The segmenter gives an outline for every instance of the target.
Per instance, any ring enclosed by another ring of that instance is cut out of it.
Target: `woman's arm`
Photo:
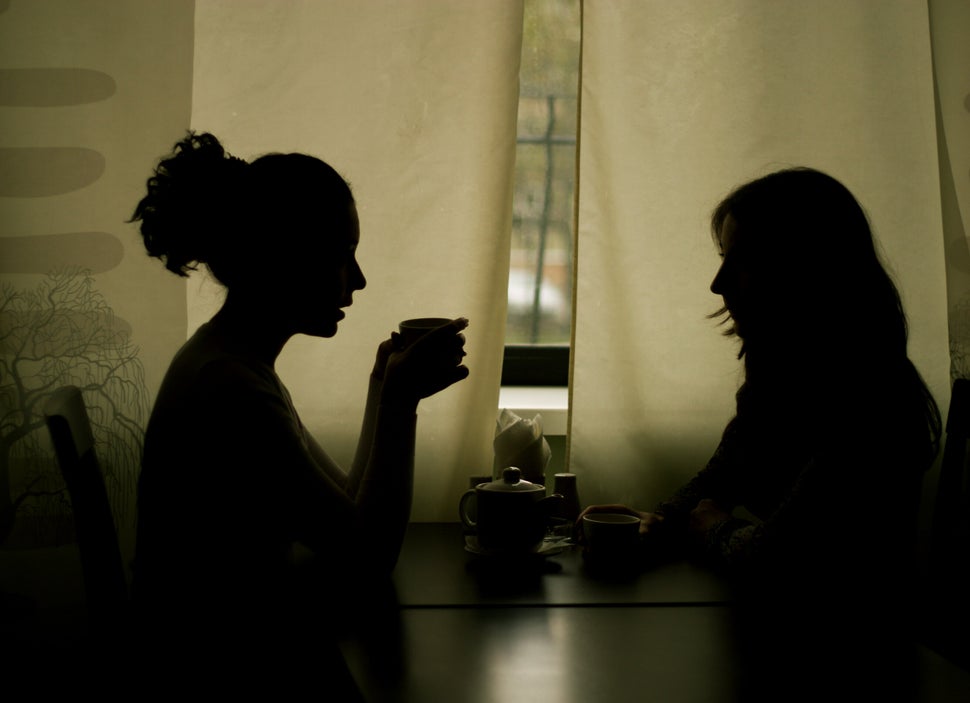
[[[678,551],[687,541],[691,527],[692,514],[702,500],[707,499],[709,503],[715,503],[711,496],[717,496],[717,506],[720,511],[727,505],[734,506],[738,468],[734,449],[737,431],[736,424],[733,420],[726,428],[717,449],[705,468],[696,475],[673,495],[656,506],[652,512],[641,511],[624,505],[610,504],[588,506],[577,519],[576,528],[578,534],[582,535],[581,520],[588,513],[617,512],[640,517],[640,534],[644,542],[652,545],[651,549],[657,547]]]
[[[409,518],[412,499],[417,404],[421,400],[467,377],[468,369],[462,365],[464,338],[461,333],[468,321],[460,319],[433,331],[406,348],[402,348],[396,335],[381,345],[371,380],[362,432],[354,465],[345,484],[345,494],[354,506],[353,531],[355,553],[367,554],[366,567],[389,573],[396,562]],[[311,533],[307,546],[316,549],[323,548],[327,535],[318,532],[314,537]]]
[[[335,462],[309,432],[305,433],[310,454],[316,464],[346,495],[351,501],[355,502],[373,444],[382,380],[370,376],[363,421],[351,470],[347,472]]]
[[[705,467],[678,491],[655,507],[653,513],[664,518],[663,529],[665,533],[675,535],[679,538],[685,538],[690,527],[692,513],[704,499],[710,501],[720,510],[729,511],[739,504],[739,487],[741,475],[744,470],[743,459],[739,451],[739,423],[735,418],[727,425],[717,448]]]
[[[419,401],[432,395],[467,377],[469,370],[461,363],[465,355],[463,330],[468,326],[468,320],[460,318],[428,333],[405,348],[396,335],[392,336],[379,395],[380,400],[375,417],[373,441],[361,482],[357,500],[359,512],[364,515],[374,512],[382,516],[383,529],[380,535],[376,535],[379,554],[385,569],[390,572],[396,562],[409,520],[413,488],[414,450],[417,408]],[[383,363],[379,352],[377,365]]]
[[[377,358],[369,379],[363,419],[353,463],[348,473],[334,461],[311,435],[307,432],[307,442],[312,456],[317,464],[336,484],[340,486],[351,500],[355,500],[373,447],[377,415],[386,364],[394,348],[395,341],[393,336],[379,346]]]
[[[379,345],[374,367],[370,376],[363,420],[353,464],[347,482],[347,493],[352,498],[356,497],[363,475],[371,456],[381,395],[387,363],[391,355],[399,344],[396,333]]]
[[[468,321],[456,320],[403,349],[388,353],[383,384],[372,380],[359,457],[348,478],[304,430],[284,389],[272,373],[241,361],[220,362],[207,367],[198,404],[208,409],[212,441],[225,449],[220,453],[213,449],[246,503],[238,511],[253,518],[246,530],[288,534],[308,547],[354,569],[374,574],[388,573],[395,565],[410,514],[413,485],[416,409],[419,401],[466,377],[469,370],[461,364],[464,339],[461,333]]]
[[[705,511],[696,508],[694,538],[709,558],[729,568],[750,571],[760,569],[810,569],[831,574],[832,568],[855,570],[872,559],[885,562],[887,554],[903,552],[908,531],[914,531],[919,492],[918,479],[920,475],[913,451],[887,433],[879,432],[867,436],[865,432],[847,431],[842,438],[828,439],[798,470],[789,490],[762,522],[751,522],[724,515],[707,521],[699,520]]]

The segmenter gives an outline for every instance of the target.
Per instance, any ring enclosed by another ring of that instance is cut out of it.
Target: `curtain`
[[[368,280],[333,340],[296,338],[286,347],[277,367],[305,423],[332,455],[349,467],[362,415],[367,380],[377,346],[404,318],[468,316],[466,359],[471,377],[421,404],[419,411],[413,520],[457,520],[457,500],[471,476],[489,473],[501,370],[511,223],[511,175],[513,170],[522,24],[522,2],[472,3],[431,0],[419,2],[332,0],[277,3],[258,1],[197,3],[192,129],[216,133],[230,152],[246,159],[270,151],[304,151],[325,159],[352,183],[362,225],[359,259]],[[189,281],[190,330],[208,318],[219,301],[220,291]]]
[[[930,10],[934,71],[936,89],[937,125],[940,159],[941,196],[945,244],[951,361],[951,377],[956,378],[970,378],[970,246],[967,239],[970,220],[970,42],[966,39],[970,26],[970,5],[960,0],[932,0],[929,4]]]
[[[733,186],[788,165],[806,165],[826,171],[846,184],[867,210],[885,258],[898,284],[911,326],[910,353],[943,409],[949,398],[946,299],[929,19],[926,4],[915,2],[696,0],[674,3],[617,0],[584,4],[576,290],[570,430],[570,468],[578,474],[584,502],[624,502],[649,509],[705,465],[733,411],[733,396],[741,378],[736,341],[723,338],[715,321],[705,318],[722,304],[708,289],[719,263],[707,220],[713,207]]]
[[[369,281],[333,340],[295,338],[280,359],[280,370],[309,428],[340,461],[350,461],[374,350],[402,318],[467,315],[470,379],[423,404],[420,410],[415,520],[451,520],[467,476],[489,472],[504,327],[522,2],[469,3],[440,0],[175,2],[14,0],[0,3],[0,268],[6,299],[40,291],[51,270],[72,266],[91,273],[74,284],[97,305],[97,324],[124,334],[142,372],[128,414],[142,424],[169,360],[183,340],[219,305],[221,292],[202,275],[181,282],[145,256],[134,226],[125,225],[152,165],[189,128],[212,131],[239,157],[292,149],[320,155],[350,180],[360,207],[362,235],[359,257]],[[584,502],[621,501],[650,506],[703,466],[731,414],[740,372],[735,347],[706,316],[720,305],[707,288],[719,263],[706,224],[709,211],[732,186],[780,167],[800,163],[826,170],[844,182],[866,206],[912,322],[911,353],[943,408],[948,399],[947,325],[953,336],[955,370],[970,333],[965,331],[970,262],[966,238],[968,150],[966,5],[958,0],[920,2],[591,0],[584,5],[575,318],[569,456]],[[52,467],[52,458],[39,443],[20,443],[9,497]],[[137,462],[117,464],[123,528],[131,523]],[[70,516],[63,505],[50,509],[58,525]],[[0,322],[5,334],[16,320],[5,307]]]

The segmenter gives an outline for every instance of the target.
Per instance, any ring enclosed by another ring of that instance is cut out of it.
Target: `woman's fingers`
[[[467,318],[458,318],[432,330],[395,355],[388,368],[393,368],[394,381],[387,392],[401,394],[418,400],[430,396],[467,377],[470,371],[463,365],[465,337],[461,332],[468,326]]]

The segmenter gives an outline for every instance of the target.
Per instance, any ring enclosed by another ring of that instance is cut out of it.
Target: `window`
[[[567,378],[572,307],[572,258],[580,41],[580,0],[526,0],[525,8],[519,103],[505,362],[503,366],[503,385],[566,385]]]

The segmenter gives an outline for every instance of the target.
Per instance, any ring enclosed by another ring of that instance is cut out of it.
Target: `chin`
[[[310,336],[324,338],[329,338],[335,336],[338,331],[338,326],[337,321],[327,321],[323,322],[317,321],[311,324],[304,325],[303,334]]]

